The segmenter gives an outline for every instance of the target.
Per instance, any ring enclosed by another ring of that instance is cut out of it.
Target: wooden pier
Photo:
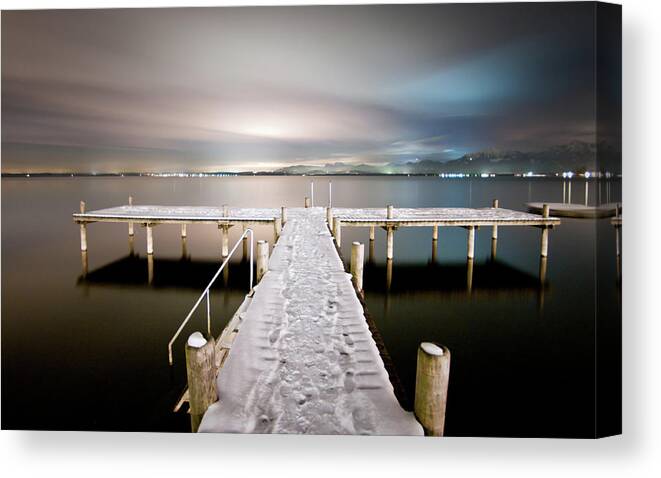
[[[95,222],[128,223],[130,239],[135,224],[147,227],[147,257],[153,257],[154,247],[151,229],[160,224],[181,224],[182,242],[187,238],[187,224],[215,224],[221,231],[222,256],[228,256],[228,229],[235,225],[272,224],[274,229],[274,247],[269,259],[269,243],[261,240],[257,245],[257,285],[250,292],[241,308],[218,340],[195,332],[186,345],[190,393],[193,430],[209,432],[422,435],[442,435],[448,382],[450,351],[441,345],[426,343],[419,350],[415,414],[403,410],[396,397],[382,358],[368,327],[364,311],[358,296],[362,289],[362,274],[365,257],[363,244],[355,243],[352,248],[351,274],[347,273],[338,252],[343,227],[367,227],[372,250],[376,226],[386,230],[388,263],[393,264],[395,231],[402,227],[432,227],[432,241],[438,241],[440,227],[462,227],[467,229],[467,257],[469,265],[473,262],[476,230],[483,225],[491,227],[493,256],[499,226],[530,226],[542,229],[540,254],[545,263],[548,252],[548,230],[561,223],[559,219],[550,217],[548,207],[539,215],[499,208],[496,200],[491,208],[381,208],[363,209],[314,207],[308,198],[304,208],[255,208],[138,206],[130,200],[128,205],[86,212],[84,202],[72,218],[81,227],[81,252],[87,254],[86,226]],[[208,380],[217,374],[215,386]]]

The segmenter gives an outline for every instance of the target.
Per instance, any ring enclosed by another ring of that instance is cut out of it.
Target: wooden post
[[[269,248],[269,242],[262,240],[257,241],[256,274],[256,282],[259,282],[264,275],[268,270]]]
[[[467,253],[467,257],[468,259],[472,259],[474,258],[474,254],[475,232],[475,226],[468,226],[468,230]]]
[[[541,242],[540,253],[541,257],[548,257],[548,242],[549,228],[546,226],[542,226]],[[542,215],[545,219],[549,217],[549,207],[548,203],[543,205]]]
[[[432,239],[433,241],[437,241],[438,239],[438,225],[434,225],[432,228]]]
[[[229,252],[229,225],[219,225],[221,236],[221,256],[224,258],[228,256]]]
[[[374,241],[369,241],[369,249],[368,262],[371,264],[373,264],[375,260],[375,248]]]
[[[387,291],[390,291],[392,283],[393,275],[393,260],[391,259],[387,259],[386,262],[386,287]],[[386,299],[388,296],[388,294],[386,294]]]
[[[187,378],[188,383],[191,425],[192,432],[197,432],[204,414],[210,405],[217,401],[215,354],[215,342],[213,337],[205,337],[199,332],[195,332],[189,338],[185,346]]]
[[[187,251],[187,239],[186,237],[182,237],[181,244],[181,259],[183,260],[187,259],[188,254]]]
[[[332,209],[331,207],[327,207],[326,210],[326,218],[328,227],[330,231],[333,231],[333,214]]]
[[[495,224],[492,228],[492,239],[497,240],[498,236],[498,226],[496,225]],[[493,208],[499,208],[499,203],[498,199],[494,199],[493,202]]]
[[[539,271],[539,280],[541,285],[544,285],[546,281],[547,269],[547,264],[548,258],[544,256],[540,257]]]
[[[87,250],[87,240],[86,227],[86,223],[80,223],[80,233],[81,251],[86,252]]]
[[[304,207],[306,208],[310,208],[310,198],[306,196],[304,202]]]
[[[134,234],[134,227],[133,222],[129,222],[128,225],[128,232],[129,236],[133,236]],[[128,199],[128,205],[131,206],[133,205],[133,200],[132,196],[129,196]]]
[[[244,261],[248,260],[248,237],[249,236],[245,235],[242,240],[242,260]],[[245,234],[247,228],[245,224],[245,222],[242,226],[242,234]]]
[[[80,224],[80,235],[81,247],[81,251],[87,251],[87,240],[86,227],[86,223],[82,222]],[[84,201],[80,201],[80,213],[83,214],[85,213],[85,203]]]
[[[146,226],[147,238],[147,253],[148,255],[153,254],[154,249],[153,248],[153,228],[151,224],[147,224]]]
[[[438,241],[436,240],[432,240],[432,249],[431,260],[432,264],[437,262],[437,249]]]
[[[387,219],[392,219],[394,214],[394,209],[392,205],[387,205]]]
[[[369,231],[369,240],[372,242],[376,241],[375,240],[375,226],[370,226]]]
[[[387,230],[387,253],[386,255],[387,259],[393,259],[394,253],[394,228],[392,227],[388,227]]]
[[[186,224],[182,224],[181,227],[181,238],[184,239],[187,237],[187,226]]]
[[[88,255],[87,251],[81,251],[81,257],[82,273],[82,277],[85,279],[88,273]]]
[[[282,206],[281,209],[281,223],[283,227],[286,224],[287,220],[287,211],[285,206]]]
[[[352,278],[356,289],[358,292],[362,292],[363,288],[363,276],[364,254],[364,245],[358,242],[352,242],[351,262],[351,266],[350,266]]]
[[[274,220],[274,246],[280,236],[282,227],[281,218],[279,217],[275,217]]]
[[[341,220],[338,218],[334,218],[333,223],[333,234],[338,248],[341,247]]]
[[[472,291],[473,279],[473,277],[474,259],[468,259],[467,262],[467,267],[466,288],[469,295]]]
[[[567,203],[570,204],[571,204],[571,187],[572,183],[571,182],[571,178],[568,182],[568,190]]]
[[[134,243],[135,239],[134,236],[129,236],[128,240],[129,244],[129,254],[130,256],[134,256],[135,252],[134,247]]]
[[[584,203],[585,201],[585,206],[588,206],[589,187],[588,179],[586,179],[585,184],[585,198]]]
[[[148,283],[150,286],[153,282],[154,276],[154,258],[153,254],[148,254],[147,258],[148,270]]]
[[[228,217],[229,215],[229,209],[228,205],[223,205],[223,215],[224,217]]]
[[[416,385],[415,389],[414,410],[416,417],[423,427],[426,436],[443,436],[450,368],[450,351],[444,346],[429,342],[424,342],[419,345],[417,356]]]

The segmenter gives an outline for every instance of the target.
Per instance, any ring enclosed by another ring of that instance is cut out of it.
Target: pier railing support
[[[306,195],[304,202],[304,207],[306,208],[310,208],[311,206],[310,197],[307,197]]]
[[[443,436],[444,432],[445,416],[450,368],[450,351],[444,346],[429,342],[422,342],[418,348],[414,408],[415,415],[423,427],[426,436]]]
[[[470,260],[474,259],[475,232],[475,226],[468,226],[467,228],[468,232],[467,249],[467,258]]]
[[[269,248],[269,242],[260,239],[257,243],[256,271],[256,281],[259,282],[264,275],[268,270]]]
[[[351,263],[350,268],[353,282],[356,289],[360,294],[363,289],[363,278],[364,256],[364,245],[358,242],[353,242],[352,245],[351,259]]]
[[[282,206],[281,209],[281,225],[283,226],[286,224],[287,220],[287,210],[285,206]]]
[[[185,350],[191,424],[191,432],[197,432],[204,414],[210,405],[217,401],[215,357],[215,342],[213,337],[205,337],[199,332],[194,332],[188,339]]]
[[[392,219],[394,216],[394,209],[393,205],[387,205],[386,211],[387,213],[387,219]]]
[[[548,257],[549,226],[542,226],[541,239],[540,253],[541,257]],[[542,215],[545,219],[549,217],[549,205],[544,203],[542,211]]]
[[[335,239],[336,244],[338,248],[341,247],[341,220],[338,218],[334,218],[333,223],[333,235]]]
[[[326,210],[326,218],[328,227],[330,231],[333,231],[333,214],[332,209],[331,207],[327,207]]]

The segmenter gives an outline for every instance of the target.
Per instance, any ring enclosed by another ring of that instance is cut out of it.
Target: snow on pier
[[[269,262],[269,270],[258,285],[230,353],[217,379],[218,401],[208,409],[198,430],[204,432],[343,434],[422,435],[423,431],[413,414],[402,409],[397,400],[382,360],[367,325],[364,312],[338,254],[327,226],[323,207],[303,209],[289,209],[289,216]]]
[[[158,224],[159,223],[184,223],[189,222],[214,223],[226,221],[235,222],[273,222],[274,218],[280,215],[280,209],[264,208],[240,208],[223,206],[219,207],[197,206],[131,205],[119,206],[86,212],[82,212],[73,214],[74,219],[78,222],[129,222]]]

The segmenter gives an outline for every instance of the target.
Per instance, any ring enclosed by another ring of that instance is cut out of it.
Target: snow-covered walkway
[[[402,409],[397,401],[382,360],[367,325],[363,310],[334,245],[325,221],[325,210],[321,208],[297,209],[289,209],[289,217],[269,262],[269,270],[258,285],[233,346],[217,381],[219,400],[209,408],[199,428],[200,432],[422,435],[423,431],[413,414]]]

